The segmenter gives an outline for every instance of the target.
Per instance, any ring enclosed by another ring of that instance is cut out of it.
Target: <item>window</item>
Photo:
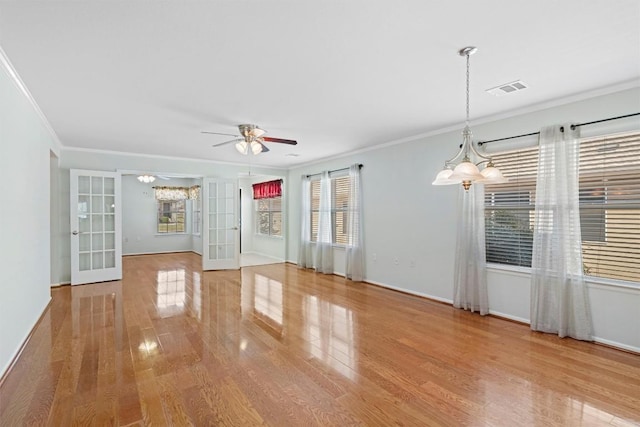
[[[194,185],[188,188],[189,199],[191,200],[191,226],[192,234],[198,236],[201,234],[202,214],[201,216],[202,206],[200,185]]]
[[[202,207],[201,198],[199,197],[191,200],[192,204],[192,235],[201,235],[201,211]]]
[[[255,200],[256,210],[256,226],[257,234],[269,236],[282,236],[282,198],[280,197],[266,198]]]
[[[348,221],[348,206],[350,186],[350,178],[347,174],[341,176],[331,177],[331,204],[332,226],[333,243],[339,245],[346,245],[348,242],[348,235],[347,231]],[[320,179],[311,181],[311,241],[317,241],[318,224],[319,216],[320,186]]]
[[[157,232],[160,234],[185,233],[186,231],[185,221],[186,213],[186,205],[185,200],[157,200],[158,211]]]
[[[579,175],[579,197],[584,269],[586,275],[607,278],[640,282],[640,133],[595,138],[581,139]],[[505,184],[487,185],[485,189],[486,262],[530,267],[533,238],[533,214],[535,206],[535,186],[537,167],[538,147],[503,153],[493,156],[494,162],[511,181]]]

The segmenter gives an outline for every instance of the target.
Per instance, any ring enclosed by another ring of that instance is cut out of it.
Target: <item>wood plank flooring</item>
[[[0,426],[69,425],[282,426],[437,426],[480,425],[503,426],[640,425],[640,356],[597,345],[530,331],[527,326],[491,317],[481,317],[446,305],[365,284],[354,284],[336,276],[325,276],[284,264],[245,267],[241,271],[201,272],[199,256],[190,253],[125,257],[123,281],[53,289],[52,303],[0,389]]]

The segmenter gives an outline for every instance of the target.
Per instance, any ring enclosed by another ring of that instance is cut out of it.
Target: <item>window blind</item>
[[[350,177],[343,174],[331,177],[331,208],[333,235],[333,243],[343,245],[348,244],[348,233],[347,229],[348,221],[348,205],[350,186]],[[311,210],[311,241],[317,241],[319,214],[320,184],[320,180],[312,180],[310,184]]]
[[[332,219],[334,243],[344,245],[348,244],[348,234],[347,230],[348,218],[348,207],[350,187],[350,176],[341,176],[332,179]]]
[[[640,282],[640,133],[583,139],[580,144],[579,193],[584,273],[591,276]],[[485,189],[485,211],[487,262],[523,266],[531,266],[531,254],[538,148],[533,148],[497,154],[493,157],[495,165],[511,180],[506,184],[487,185]]]
[[[487,262],[519,266],[531,266],[533,238],[533,223],[535,204],[535,192],[538,156],[538,147],[493,155],[493,161],[496,167],[500,169],[509,181],[505,183],[485,186],[485,225],[486,257]]]
[[[317,242],[318,233],[319,215],[320,193],[320,180],[314,180],[310,182],[311,212],[311,241]]]
[[[585,275],[640,282],[640,132],[627,135],[585,139],[581,140],[580,157],[580,208],[583,243],[583,259]]]

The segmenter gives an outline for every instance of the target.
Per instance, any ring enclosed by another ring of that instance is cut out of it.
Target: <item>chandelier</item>
[[[137,177],[138,181],[139,181],[142,183],[151,183],[155,181],[155,176],[147,174],[144,174]]]
[[[472,140],[472,134],[469,125],[469,106],[470,56],[477,51],[477,47],[465,47],[458,52],[460,56],[466,56],[466,117],[465,126],[462,133],[463,141],[459,152],[452,158],[444,162],[444,169],[438,173],[432,185],[449,185],[462,183],[463,189],[468,190],[473,183],[492,184],[507,182],[508,181],[494,165],[490,158],[479,153]],[[480,166],[484,167],[481,172]]]

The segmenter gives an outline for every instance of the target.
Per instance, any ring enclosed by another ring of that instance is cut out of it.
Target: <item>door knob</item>
[[[73,235],[78,235],[79,233],[79,232],[75,230],[73,231],[72,232]]]

